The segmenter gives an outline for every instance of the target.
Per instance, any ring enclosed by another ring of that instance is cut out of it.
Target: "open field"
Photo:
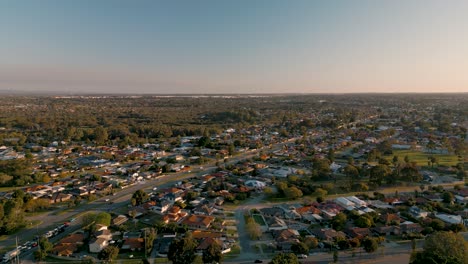
[[[386,155],[383,157],[391,162],[394,156],[399,157],[400,161],[404,160],[405,156],[409,157],[410,162],[416,162],[418,166],[428,166],[428,158],[432,156],[436,157],[439,165],[452,166],[456,165],[457,163],[461,162],[456,155],[444,154],[432,154],[411,150],[394,150],[392,155]],[[435,163],[434,166],[438,166]]]

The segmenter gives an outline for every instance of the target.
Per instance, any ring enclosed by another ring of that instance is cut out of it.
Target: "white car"
[[[300,259],[306,259],[308,256],[304,254],[299,254],[297,257]]]

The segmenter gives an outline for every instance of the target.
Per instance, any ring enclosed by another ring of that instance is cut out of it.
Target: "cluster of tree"
[[[32,175],[32,165],[30,159],[14,159],[12,160],[0,160],[0,186],[20,186],[24,185],[28,183],[34,183],[43,182],[43,179],[42,175]]]
[[[25,197],[25,196],[23,191],[19,190],[15,190],[12,196],[12,199],[9,199],[0,201],[0,234],[9,234],[13,232],[24,225],[25,221],[24,220],[24,204],[25,206],[24,200],[29,198]]]
[[[198,245],[197,241],[192,236],[191,232],[187,232],[184,237],[174,239],[171,243],[169,247],[168,254],[168,259],[173,262],[171,263],[178,264],[207,263],[219,263],[222,261],[223,257],[221,245],[214,241],[207,249],[203,251],[202,257],[196,254],[196,249]]]
[[[38,241],[38,245],[37,249],[34,253],[34,255],[35,259],[41,261],[45,259],[50,251],[52,250],[53,246],[53,244],[52,243],[48,241],[47,237],[43,236],[41,236]]]
[[[143,190],[137,190],[132,196],[131,200],[131,204],[134,206],[137,206],[142,204],[148,200],[149,199],[149,195]]]
[[[269,263],[272,264],[298,264],[300,263],[296,255],[292,253],[279,253],[275,255]]]
[[[82,226],[83,228],[88,230],[93,231],[96,225],[100,225],[109,226],[111,225],[111,216],[109,213],[103,212],[99,212],[101,213],[88,213],[82,216]]]
[[[119,248],[116,246],[111,246],[108,246],[99,252],[97,258],[106,262],[111,262],[115,259],[116,259],[119,253]]]
[[[426,239],[422,251],[414,251],[411,257],[410,264],[435,264],[444,263],[463,264],[468,263],[468,242],[459,234],[448,232],[437,232],[425,238]]]

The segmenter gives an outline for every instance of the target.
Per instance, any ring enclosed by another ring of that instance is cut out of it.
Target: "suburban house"
[[[329,228],[330,229],[326,229],[320,228],[322,229],[315,229],[311,231],[313,235],[322,240],[328,241],[332,241],[339,237],[342,238],[346,238],[346,237],[345,233]]]
[[[98,253],[103,249],[108,246],[108,240],[104,238],[97,238],[93,240],[89,243],[89,252],[94,253]]]
[[[167,212],[163,217],[163,222],[167,224],[168,223],[173,222],[177,223],[183,219],[188,215],[187,212],[184,211],[179,208],[181,207],[175,206],[174,206],[169,210]]]
[[[206,229],[210,227],[215,218],[211,216],[199,215],[190,215],[190,216],[184,219],[181,223],[186,225],[191,229]]]
[[[163,214],[167,212],[172,205],[174,203],[166,199],[160,199],[162,200],[157,201],[155,205],[150,208],[151,211],[156,213],[159,214]]]
[[[83,245],[84,238],[84,234],[80,233],[75,233],[66,237],[61,240],[52,248],[51,252],[59,256],[70,256],[79,249],[79,247]]]
[[[278,230],[273,232],[273,236],[274,238],[276,243],[277,249],[285,251],[289,251],[291,250],[291,246],[298,243],[300,235],[298,231],[293,229],[286,229],[284,230]]]
[[[55,193],[54,193],[50,196],[49,201],[51,204],[63,202],[68,201],[74,196],[70,194],[60,193],[62,192],[57,192]]]
[[[126,238],[121,248],[123,250],[139,251],[143,249],[144,247],[144,238],[135,238],[131,237],[131,238]]]
[[[120,215],[118,216],[112,220],[112,224],[115,226],[118,226],[128,221],[128,218],[124,215]]]

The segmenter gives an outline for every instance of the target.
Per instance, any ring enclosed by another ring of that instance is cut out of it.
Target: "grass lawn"
[[[257,214],[253,214],[252,216],[256,223],[257,222],[260,226],[264,226],[267,224],[264,221],[262,216]]]
[[[18,189],[18,187],[0,187],[0,192],[6,192],[15,191],[13,190]]]
[[[170,261],[166,258],[155,258],[154,261],[154,263],[169,263]]]
[[[393,154],[383,156],[388,160],[392,162],[393,156],[398,156],[401,162],[403,161],[405,156],[409,157],[410,162],[416,162],[418,166],[428,166],[428,158],[432,156],[436,157],[438,160],[438,164],[448,166],[453,166],[460,162],[456,155],[444,154],[432,154],[411,150],[393,150]]]
[[[46,257],[45,260],[47,263],[61,263],[74,264],[78,264],[83,263],[79,260],[70,258],[70,260],[66,260],[57,258],[53,258],[55,257],[49,255],[49,256]]]
[[[229,234],[227,235],[232,237],[236,235],[237,235],[237,230],[233,229],[226,229],[226,233]]]
[[[228,253],[224,255],[224,259],[230,259],[238,257],[238,256],[240,253],[240,246],[238,245],[234,245],[233,247],[232,245],[231,251]]]
[[[266,196],[266,198],[264,200],[268,202],[275,202],[273,203],[280,202],[285,202],[290,201],[292,200],[285,197],[276,198],[278,197],[272,197]]]

